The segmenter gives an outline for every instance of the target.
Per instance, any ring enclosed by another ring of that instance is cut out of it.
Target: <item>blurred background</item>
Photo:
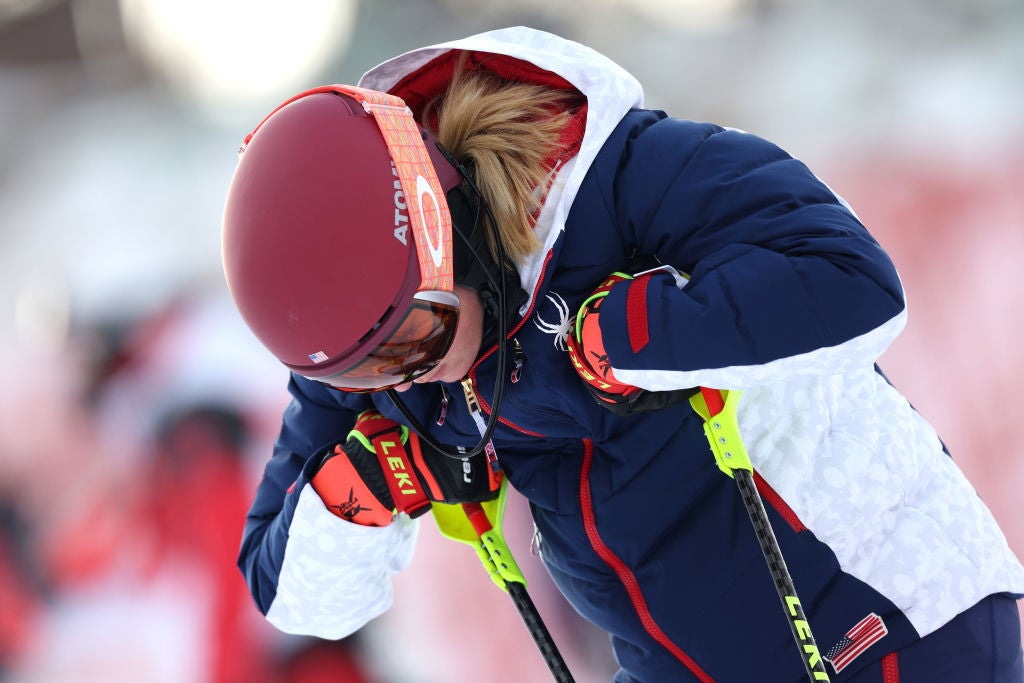
[[[336,643],[279,634],[259,617],[233,564],[243,518],[286,402],[284,370],[250,338],[225,296],[219,253],[220,212],[242,138],[278,101],[325,81],[354,83],[364,71],[396,53],[489,29],[522,23],[589,44],[629,69],[645,84],[648,106],[761,134],[800,157],[851,204],[898,264],[909,296],[909,328],[881,360],[891,379],[934,424],[1001,524],[1018,555],[1024,554],[1024,521],[1018,496],[1024,488],[1024,415],[1017,384],[1024,376],[1024,281],[1019,272],[1024,246],[1024,6],[1019,0],[817,2],[810,0],[516,0],[298,0],[0,0],[0,568],[0,680],[18,683],[245,683],[542,681],[549,677],[512,604],[492,585],[469,550],[442,540],[428,521],[412,568],[397,579],[395,608],[352,638]],[[531,530],[523,502],[513,499],[507,532],[540,609],[579,681],[607,680],[614,668],[604,636],[579,620],[558,598],[529,547]]]

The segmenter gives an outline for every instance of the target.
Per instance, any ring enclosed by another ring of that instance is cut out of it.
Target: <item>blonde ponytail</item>
[[[486,70],[466,70],[464,59],[460,59],[451,82],[445,93],[425,108],[423,121],[437,120],[437,139],[460,162],[470,161],[475,171],[475,181],[497,222],[497,236],[488,230],[487,237],[492,256],[497,260],[495,238],[500,238],[508,258],[516,264],[541,246],[533,227],[549,169],[545,163],[558,148],[560,135],[570,116],[568,110],[581,96],[576,93],[520,82],[507,81]]]

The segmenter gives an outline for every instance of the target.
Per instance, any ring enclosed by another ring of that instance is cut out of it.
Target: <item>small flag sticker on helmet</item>
[[[325,361],[329,358],[327,354],[321,350],[315,353],[308,356],[312,362],[317,363],[321,363]]]

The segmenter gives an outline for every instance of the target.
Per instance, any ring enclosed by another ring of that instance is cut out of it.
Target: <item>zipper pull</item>
[[[530,552],[532,556],[539,557],[541,552],[542,537],[538,526],[534,523],[534,531],[530,545]]]
[[[468,377],[461,381],[468,409],[481,436],[486,432],[486,425],[480,405],[472,385],[472,379]],[[488,470],[492,483],[500,482],[500,467],[492,439],[489,439],[484,449],[484,453],[489,466]]]
[[[520,380],[525,357],[520,344],[517,338],[513,338],[514,348],[514,360],[513,369],[511,373],[510,379],[512,383],[518,383]]]
[[[443,385],[439,385],[442,393],[442,398],[438,415],[435,421],[438,426],[442,426],[444,423],[446,418],[448,406],[448,396],[446,390]]]

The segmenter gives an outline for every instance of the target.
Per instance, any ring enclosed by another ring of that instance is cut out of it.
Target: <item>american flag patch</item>
[[[837,675],[855,659],[871,646],[887,634],[887,629],[882,619],[876,613],[871,613],[852,628],[834,645],[825,653],[824,658],[831,663]]]
[[[323,351],[319,351],[315,353],[308,356],[312,362],[316,363],[320,363],[325,361],[329,358],[327,354]]]

